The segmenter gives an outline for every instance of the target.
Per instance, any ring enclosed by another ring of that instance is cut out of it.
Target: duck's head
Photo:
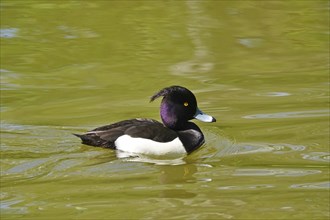
[[[204,122],[214,122],[217,120],[213,117],[205,114],[197,107],[197,102],[195,97],[193,93],[189,90],[183,87],[179,86],[173,86],[162,89],[158,92],[152,96],[150,101],[154,101],[157,98],[162,96],[163,98],[161,103],[160,112],[161,118],[165,126],[166,126],[172,129],[179,129],[185,126],[188,121],[194,118]]]

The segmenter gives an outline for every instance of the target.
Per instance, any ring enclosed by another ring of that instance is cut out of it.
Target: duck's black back
[[[161,142],[168,142],[173,140],[178,136],[176,132],[172,130],[167,128],[161,123],[155,120],[149,119],[132,119],[122,121],[112,124],[100,127],[81,135],[75,134],[77,136],[81,138],[83,144],[94,146],[106,147],[109,148],[116,149],[115,142],[120,136],[124,135],[128,135],[132,137],[149,139],[154,141]]]

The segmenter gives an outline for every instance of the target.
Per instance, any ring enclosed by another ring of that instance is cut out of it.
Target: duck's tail
[[[94,146],[101,146],[99,145],[98,145],[98,141],[94,140],[96,139],[91,136],[84,134],[76,134],[74,133],[72,134],[78,137],[82,140],[82,144],[83,144]]]
[[[86,134],[76,134],[74,133],[72,134],[78,137],[82,140],[82,144],[93,146],[100,147],[114,148],[111,145],[107,144],[107,142],[103,140],[99,137],[94,135]]]

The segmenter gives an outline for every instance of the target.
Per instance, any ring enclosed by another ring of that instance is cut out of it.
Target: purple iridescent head
[[[161,103],[160,112],[161,118],[165,126],[174,129],[179,129],[185,125],[188,121],[194,118],[206,122],[214,122],[217,120],[211,116],[205,114],[198,109],[196,99],[193,93],[187,89],[183,87],[179,86],[172,86],[163,89],[151,97],[151,102],[157,98],[162,96],[163,98]]]

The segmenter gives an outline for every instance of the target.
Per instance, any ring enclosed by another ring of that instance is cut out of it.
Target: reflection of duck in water
[[[216,122],[215,118],[205,114],[198,109],[196,99],[193,93],[184,87],[178,86],[172,86],[163,89],[151,97],[151,101],[162,96],[163,97],[160,108],[160,112],[163,123],[150,119],[134,119],[121,121],[113,124],[100,127],[81,135],[74,134],[82,139],[82,143],[87,145],[105,147],[131,153],[151,155],[183,155],[191,152],[199,148],[204,142],[204,135],[196,124],[188,121],[194,118],[206,122]]]
[[[196,165],[192,164],[184,164],[182,165],[177,165],[173,166],[173,165],[158,166],[158,167],[160,171],[159,180],[160,184],[183,184],[189,182],[195,182],[196,180],[195,176],[193,175],[197,172],[197,168]],[[165,189],[160,191],[159,193],[159,197],[162,198],[192,198],[196,196],[196,194],[192,192],[188,191],[183,188],[172,187],[169,189]]]
[[[178,183],[195,182],[196,180],[197,179],[193,176],[197,171],[197,167],[193,164],[184,164],[182,165],[172,165],[158,166],[160,171],[159,182],[162,184],[174,183]]]

